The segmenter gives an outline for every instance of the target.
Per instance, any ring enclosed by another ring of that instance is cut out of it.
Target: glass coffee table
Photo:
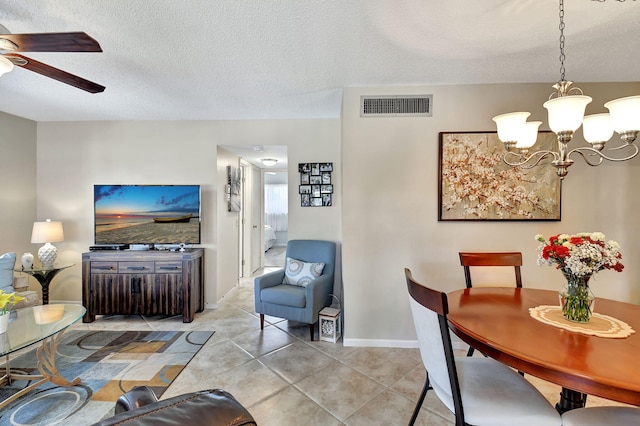
[[[21,380],[33,381],[31,384],[8,398],[0,402],[0,410],[33,389],[47,382],[51,382],[59,386],[72,386],[81,382],[79,378],[69,381],[60,375],[56,366],[55,357],[58,344],[65,330],[83,317],[86,311],[83,306],[76,304],[52,304],[29,307],[12,311],[7,331],[0,334],[0,356],[4,356],[6,361],[4,371],[0,371],[0,387],[4,387],[14,381]],[[10,355],[37,343],[41,343],[37,350],[37,367],[40,373],[39,375],[27,374],[12,374],[10,366]]]

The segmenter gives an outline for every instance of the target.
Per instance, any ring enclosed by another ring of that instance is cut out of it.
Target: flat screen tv
[[[200,185],[94,185],[94,216],[95,244],[199,244],[201,235],[200,208]]]

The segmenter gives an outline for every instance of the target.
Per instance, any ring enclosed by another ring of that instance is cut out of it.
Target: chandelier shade
[[[535,143],[537,139],[538,129],[542,122],[540,121],[525,122],[524,128],[521,132],[517,140],[516,144],[516,148],[523,149],[528,149],[532,147]]]
[[[560,132],[567,131],[575,132],[581,126],[587,105],[592,101],[592,97],[581,95],[569,95],[552,99],[547,101],[543,105],[548,111],[549,128],[556,134]]]
[[[607,142],[613,135],[614,131],[611,123],[610,114],[606,113],[602,113],[600,114],[594,114],[585,116],[582,124],[583,128],[583,135],[585,140],[592,144]]]
[[[496,123],[498,136],[501,141],[509,141],[516,142],[525,125],[526,119],[530,116],[530,112],[514,112],[503,114],[493,117],[493,121]]]
[[[640,96],[632,96],[613,100],[604,104],[604,105],[610,112],[613,129],[620,134],[631,131],[640,131]]]

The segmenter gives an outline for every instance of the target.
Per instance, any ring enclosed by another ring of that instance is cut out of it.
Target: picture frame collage
[[[300,176],[299,194],[300,194],[302,207],[327,207],[332,205],[333,187],[331,176],[333,169],[333,163],[329,162],[319,163],[299,163],[298,168]]]

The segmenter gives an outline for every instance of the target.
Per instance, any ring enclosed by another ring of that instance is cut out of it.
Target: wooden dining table
[[[531,317],[528,309],[544,305],[558,305],[558,291],[527,288],[477,287],[448,292],[449,327],[462,340],[482,353],[522,372],[559,385],[563,388],[557,408],[561,412],[584,406],[587,394],[624,403],[640,406],[640,306],[596,297],[594,311],[625,322],[636,332],[625,338],[612,338],[598,337],[564,329],[541,322]]]

